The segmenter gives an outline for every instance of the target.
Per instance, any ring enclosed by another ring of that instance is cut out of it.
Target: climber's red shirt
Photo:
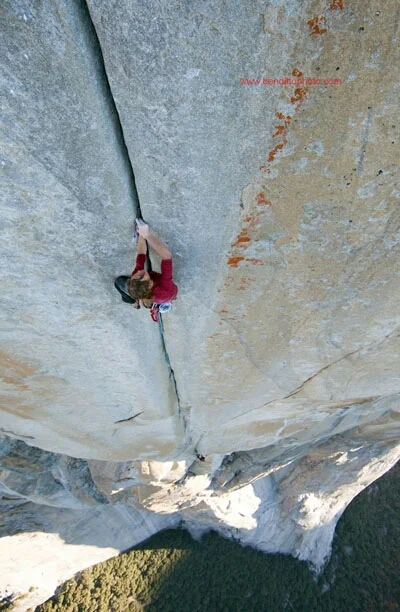
[[[154,283],[152,290],[153,296],[153,302],[159,304],[169,302],[176,298],[178,291],[178,287],[173,281],[172,277],[173,273],[173,268],[172,259],[163,259],[161,262],[161,273],[151,271],[149,274]],[[146,254],[138,254],[136,260],[136,265],[131,275],[132,276],[138,271],[144,269],[145,262],[146,258]]]

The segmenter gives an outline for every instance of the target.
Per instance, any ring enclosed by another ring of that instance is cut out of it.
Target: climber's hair
[[[152,289],[150,286],[150,280],[143,281],[141,280],[129,278],[127,281],[127,286],[128,292],[131,297],[136,300],[142,299],[143,300],[147,299],[150,300],[152,299]]]

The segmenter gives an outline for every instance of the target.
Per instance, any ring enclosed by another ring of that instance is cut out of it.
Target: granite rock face
[[[1,433],[7,436],[2,443],[1,479],[4,502],[17,522],[7,521],[6,530],[27,559],[32,540],[21,535],[46,508],[37,525],[37,538],[59,531],[59,559],[65,546],[73,557],[83,534],[75,518],[80,511],[91,543],[104,559],[164,526],[182,521],[194,534],[210,528],[265,550],[289,552],[321,568],[327,557],[336,522],[353,496],[392,466],[399,456],[399,262],[398,97],[397,4],[339,0],[251,2],[209,0],[193,5],[123,0],[113,5],[102,0],[41,2],[19,0],[2,4],[3,115],[1,163],[4,241],[2,255]],[[139,203],[142,215],[172,251],[179,297],[158,327],[145,311],[136,312],[121,302],[112,285],[115,276],[129,273],[134,263],[130,234]],[[101,514],[125,518],[130,531],[128,540],[111,529],[106,545],[97,532]],[[83,556],[55,571],[61,580],[86,565]],[[88,565],[99,559],[98,552],[88,554]],[[24,590],[10,579],[7,589]],[[64,521],[70,527],[62,545]]]
[[[304,443],[334,433],[341,409],[365,403],[361,417],[376,413],[371,401],[398,393],[399,236],[398,179],[396,168],[398,138],[394,52],[396,3],[390,2],[377,13],[374,3],[300,2],[253,3],[208,1],[190,10],[179,4],[164,3],[155,17],[153,3],[120,2],[116,8],[89,0],[89,8],[100,42],[111,89],[120,116],[145,218],[168,239],[176,260],[176,272],[181,291],[174,315],[166,323],[171,360],[177,379],[180,402],[192,439],[201,454],[228,453],[272,444],[278,439],[284,444]],[[244,85],[242,79],[300,75],[343,80],[341,85]]]
[[[4,237],[1,261],[3,326],[0,359],[3,382],[1,390],[2,431],[41,448],[77,457],[117,460],[142,456],[167,458],[175,452],[182,426],[176,417],[176,400],[157,327],[153,325],[149,316],[139,319],[133,309],[128,309],[113,286],[115,276],[131,273],[134,261],[131,233],[136,206],[131,167],[128,161],[117,112],[110,93],[95,33],[84,2],[35,2],[2,2],[1,54],[3,63],[2,93],[4,109],[1,135],[2,151],[2,221]]]

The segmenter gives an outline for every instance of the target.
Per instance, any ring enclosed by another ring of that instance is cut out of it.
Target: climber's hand
[[[138,218],[136,220],[137,230],[140,235],[144,238],[147,238],[150,232],[148,224],[144,223],[144,221]]]

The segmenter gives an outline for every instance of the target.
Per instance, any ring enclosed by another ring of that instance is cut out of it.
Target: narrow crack
[[[364,351],[367,352],[373,349],[379,347],[383,343],[390,337],[398,332],[398,327],[384,337],[378,341],[368,346],[362,347],[346,354],[340,357],[331,363],[322,368],[312,375],[307,379],[298,387],[284,398],[282,399],[287,399],[296,395],[309,383],[323,372],[342,361],[356,354]]]
[[[142,411],[138,413],[137,413],[130,417],[123,419],[118,420],[114,422],[114,424],[131,421],[132,420],[139,416],[144,412]]]
[[[165,332],[161,313],[159,313],[159,328],[161,337],[162,345],[163,350],[167,365],[169,370],[170,376],[174,389],[177,400],[178,410],[178,416],[182,419],[182,413],[180,399],[176,380],[174,371],[172,367],[170,359],[166,345],[165,336]],[[183,420],[184,428],[186,431],[186,421],[184,417]]]
[[[82,4],[92,28],[93,35],[98,51],[100,69],[103,75],[106,94],[112,108],[114,119],[114,128],[121,150],[122,155],[127,165],[131,194],[134,206],[135,217],[143,218],[134,172],[131,162],[127,145],[125,140],[124,133],[120,117],[113,95],[111,86],[108,77],[101,45],[96,28],[91,16],[90,10],[87,4],[86,0]],[[163,323],[161,314],[159,314],[159,326],[163,350],[166,361],[177,400],[179,417],[181,418],[182,414],[179,395],[175,376],[166,346]],[[149,247],[147,247],[147,257],[150,264],[150,269],[152,269],[151,260],[149,253]],[[132,419],[139,415],[134,416],[117,422],[127,421]],[[186,431],[186,422],[183,418],[184,428]]]
[[[133,203],[136,208],[135,215],[141,217],[141,211],[140,204],[135,177],[124,135],[124,133],[120,117],[113,95],[107,73],[103,54],[96,28],[91,16],[90,10],[87,4],[86,0],[82,0],[82,9],[87,15],[88,20],[90,23],[93,36],[97,49],[99,61],[99,71],[102,75],[104,80],[104,89],[106,93],[107,99],[111,107],[114,121],[114,129],[121,151],[122,156],[127,166],[127,170],[129,178],[130,190]]]
[[[1,427],[0,430],[0,432],[5,434],[6,435],[10,434],[13,436],[15,436],[15,439],[18,440],[21,438],[28,439],[36,439],[33,437],[35,436],[18,434],[11,430],[6,430],[5,428]]]
[[[347,358],[363,351],[367,352],[378,347],[382,344],[389,338],[399,332],[399,328],[396,328],[378,341],[368,346],[360,348],[346,354],[329,364],[328,364],[313,374],[300,385],[287,395],[282,398],[276,398],[267,402],[262,405],[245,411],[219,424],[220,427],[251,412],[264,408],[276,402],[282,402],[296,395],[303,390],[305,386],[323,372],[327,370],[341,361]],[[360,402],[358,400],[354,402],[355,405],[378,399],[387,396],[373,396],[366,398],[361,398]],[[353,404],[349,404],[350,407]]]

